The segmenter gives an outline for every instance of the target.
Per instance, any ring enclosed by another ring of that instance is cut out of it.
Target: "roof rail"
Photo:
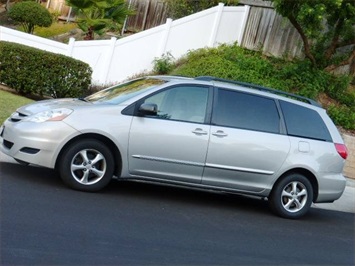
[[[208,81],[218,81],[223,82],[240,85],[243,86],[250,88],[256,89],[262,91],[272,93],[283,96],[287,96],[307,103],[318,107],[322,106],[316,101],[309,98],[294,94],[270,88],[265,87],[258,85],[250,83],[231,80],[221,78],[217,78],[212,76],[199,76],[195,78],[195,80]]]

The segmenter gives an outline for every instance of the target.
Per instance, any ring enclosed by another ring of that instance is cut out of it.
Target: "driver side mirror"
[[[153,115],[153,116],[157,115],[158,111],[158,107],[157,104],[151,103],[144,103],[139,107],[139,111],[138,109],[140,115]]]

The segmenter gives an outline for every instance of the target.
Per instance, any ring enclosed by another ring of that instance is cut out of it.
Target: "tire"
[[[75,142],[65,149],[61,157],[59,164],[59,173],[61,178],[65,184],[74,189],[83,191],[92,192],[98,191],[104,188],[111,180],[113,176],[114,166],[114,162],[112,154],[108,147],[103,143],[94,139],[86,139]]]
[[[273,212],[282,217],[292,219],[297,219],[305,215],[309,210],[311,206],[313,199],[313,189],[311,184],[309,180],[304,176],[300,174],[296,173],[291,173],[283,178],[275,184],[273,189],[269,198],[269,203],[271,208]]]

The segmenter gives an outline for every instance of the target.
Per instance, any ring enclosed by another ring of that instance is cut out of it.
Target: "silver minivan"
[[[342,173],[347,154],[347,149],[337,129],[324,110],[314,100],[252,84],[209,77],[188,78],[171,76],[148,76],[123,83],[98,92],[85,98],[44,100],[19,108],[0,128],[1,151],[21,163],[37,165],[57,169],[63,181],[71,188],[84,191],[98,191],[108,185],[112,178],[135,180],[244,194],[267,198],[273,211],[280,216],[288,218],[298,218],[307,213],[312,203],[332,202],[342,196],[346,181]]]

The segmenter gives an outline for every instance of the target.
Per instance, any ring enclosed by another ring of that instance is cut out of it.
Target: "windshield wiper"
[[[86,102],[91,102],[85,99],[87,98],[83,97],[79,97],[78,100]]]

